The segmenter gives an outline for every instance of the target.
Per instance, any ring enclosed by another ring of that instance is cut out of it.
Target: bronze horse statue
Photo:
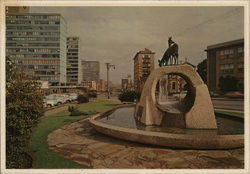
[[[172,42],[172,37],[169,37],[168,42],[169,47],[165,52],[161,60],[158,60],[160,68],[162,66],[164,66],[178,64],[178,46],[173,40]]]

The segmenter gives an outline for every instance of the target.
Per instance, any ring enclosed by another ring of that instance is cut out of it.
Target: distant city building
[[[124,79],[121,80],[121,88],[123,91],[128,90],[132,90],[133,89],[133,85],[131,75],[128,75],[128,77]]]
[[[105,80],[101,79],[100,79],[97,85],[97,90],[100,91],[105,91]]]
[[[168,92],[171,94],[175,93],[179,93],[184,90],[185,90],[185,86],[187,83],[183,78],[177,75],[168,75]],[[194,65],[187,61],[187,58],[185,58],[185,60],[180,62],[180,64],[186,64],[191,66],[195,69],[196,67]]]
[[[67,37],[67,83],[70,84],[78,84],[80,80],[79,77],[79,42],[79,38],[77,37]]]
[[[229,42],[220,43],[213,45],[209,45],[205,51],[207,52],[207,82],[209,90],[219,90],[219,78],[223,76],[223,77],[230,76],[236,77],[239,81],[239,89],[242,90],[244,89],[244,39],[237,39],[239,40],[227,41]]]
[[[13,13],[11,14],[16,13],[14,14],[19,13],[29,13],[29,7],[25,6],[7,6],[6,9],[6,14]]]
[[[154,68],[154,57],[155,53],[150,50],[146,48],[144,50],[137,52],[133,59],[134,61],[134,84],[135,90],[140,91],[141,91],[146,80],[149,75]]]
[[[99,61],[81,61],[81,66],[82,72],[81,70],[82,76],[82,81],[96,81],[94,82],[98,83],[100,75],[100,65]]]
[[[41,14],[37,13],[27,14],[14,14],[8,13],[6,16],[6,57],[7,57],[27,73],[35,76],[38,80],[47,81],[51,84],[66,83],[66,26],[64,18],[59,14]]]
[[[82,81],[81,84],[82,86],[89,90],[97,90],[97,86],[96,81]]]

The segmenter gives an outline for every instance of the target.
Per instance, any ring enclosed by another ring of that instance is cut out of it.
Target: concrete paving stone
[[[80,164],[99,169],[107,168],[120,169],[147,169],[151,168],[164,169],[185,169],[183,168],[192,169],[228,169],[230,168],[235,169],[244,168],[244,149],[218,150],[193,150],[173,149],[165,147],[161,147],[139,144],[125,141],[106,136],[96,132],[93,129],[88,122],[88,118],[71,124],[57,130],[48,135],[48,140],[47,140],[50,149],[60,154],[66,158],[69,158]]]

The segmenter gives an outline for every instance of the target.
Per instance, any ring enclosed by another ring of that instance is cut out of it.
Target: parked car
[[[70,101],[74,101],[77,100],[78,95],[75,93],[70,93],[69,92],[68,97]]]
[[[59,94],[52,94],[45,96],[45,98],[47,101],[51,101],[52,104],[53,102],[56,103],[52,106],[62,104],[67,102],[69,100],[67,95]]]
[[[244,98],[244,94],[240,92],[229,92],[223,95],[226,97],[233,98]]]
[[[210,91],[210,96],[213,97],[220,97],[221,96],[218,92]]]
[[[45,107],[51,107],[56,106],[62,104],[62,101],[57,99],[45,99],[44,102]]]

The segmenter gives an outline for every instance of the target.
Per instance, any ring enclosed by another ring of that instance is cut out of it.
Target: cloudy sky
[[[244,11],[243,7],[33,7],[30,12],[43,13],[60,13],[65,19],[67,23],[67,36],[78,36],[80,39],[80,55],[82,60],[95,60],[100,61],[101,67],[101,78],[106,80],[106,74],[105,63],[109,62],[116,65],[116,69],[110,71],[110,77],[113,82],[117,84],[121,84],[121,78],[125,77],[129,74],[133,75],[133,58],[137,51],[147,48],[155,52],[155,62],[161,58],[167,48],[167,40],[170,35],[179,46],[179,59],[183,61],[186,57],[190,63],[196,65],[206,58],[205,48],[209,45],[236,39],[243,38],[244,34]]]

